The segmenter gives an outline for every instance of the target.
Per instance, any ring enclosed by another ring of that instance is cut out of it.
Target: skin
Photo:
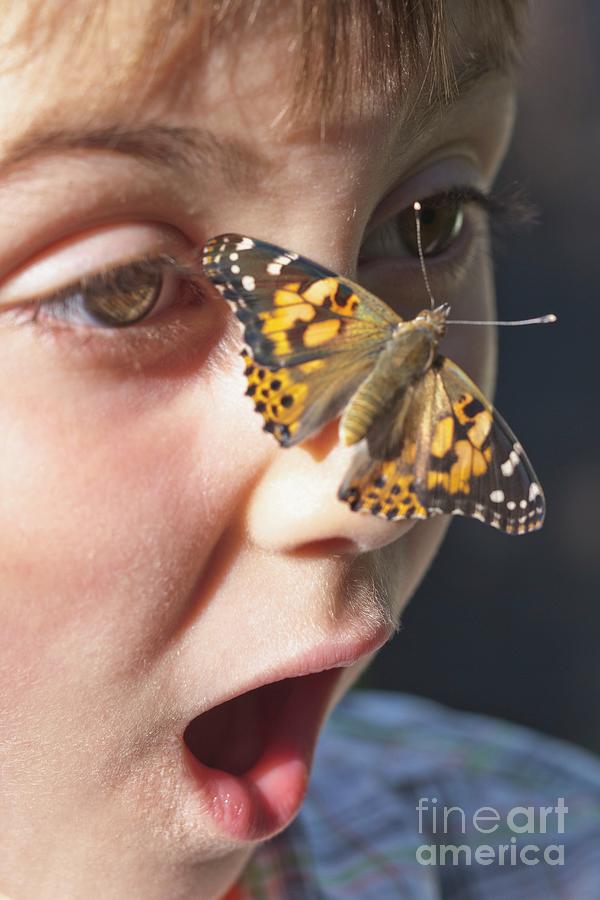
[[[204,303],[165,311],[153,327],[132,340],[122,330],[99,338],[80,326],[23,324],[0,316],[0,433],[3,439],[0,478],[0,744],[3,766],[0,787],[0,890],[16,898],[75,898],[102,897],[219,898],[232,886],[253,848],[222,835],[207,812],[198,807],[178,763],[182,729],[190,719],[251,683],[266,683],[289,661],[328,645],[344,649],[356,635],[382,643],[389,636],[442,539],[448,520],[394,524],[351,512],[335,495],[353,450],[337,444],[337,422],[299,447],[284,451],[264,432],[247,396],[239,356],[241,335],[227,305],[206,287]],[[343,122],[321,124],[317,108],[299,123],[281,118],[293,95],[278,53],[285,44],[285,23],[275,19],[267,32],[249,33],[233,55],[226,39],[214,41],[206,52],[155,77],[118,42],[128,23],[109,20],[114,46],[89,37],[81,54],[59,36],[25,60],[18,42],[3,51],[0,78],[0,152],[4,154],[33,127],[71,128],[147,122],[184,126],[201,123],[221,139],[243,140],[249,156],[236,181],[198,165],[187,172],[104,150],[47,149],[0,171],[0,306],[61,287],[61,264],[79,278],[92,258],[116,265],[138,252],[165,246],[182,255],[214,234],[236,230],[291,248],[352,277],[364,234],[417,199],[459,181],[490,187],[513,125],[513,85],[507,76],[491,72],[419,136],[406,127],[406,105],[390,116],[374,101],[363,118],[348,104]],[[472,235],[428,267],[436,299],[451,302],[455,318],[485,318],[493,313],[493,290],[482,214],[467,210]],[[373,260],[357,275],[408,317],[428,303],[416,260],[401,257]],[[441,345],[489,393],[493,383],[495,354],[492,329],[456,328]],[[331,709],[373,656],[369,654],[341,672]],[[12,3],[2,18],[2,45],[13,33]]]

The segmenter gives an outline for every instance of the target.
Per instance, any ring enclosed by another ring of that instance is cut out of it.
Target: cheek
[[[237,373],[217,386],[209,376],[166,384],[136,376],[120,381],[97,375],[36,377],[35,359],[30,360],[29,376],[1,394],[2,469],[0,473],[0,543],[3,575],[0,602],[1,658],[18,663],[25,653],[32,665],[42,665],[42,654],[58,655],[58,648],[73,647],[76,654],[100,645],[107,649],[106,666],[129,665],[139,652],[148,655],[177,615],[214,544],[226,528],[260,454],[242,454],[235,447],[248,447],[252,439],[239,436],[239,423],[250,419],[236,409],[245,400]]]

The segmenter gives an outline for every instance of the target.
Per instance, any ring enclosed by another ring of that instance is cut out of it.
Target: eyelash
[[[446,201],[461,201],[467,204],[474,203],[485,213],[491,242],[490,257],[493,257],[502,246],[502,242],[507,233],[517,229],[534,225],[537,220],[537,210],[519,185],[514,184],[495,190],[491,190],[486,193],[470,186],[454,188],[447,193],[442,195]]]
[[[485,192],[468,185],[459,185],[420,200],[422,204],[435,207],[450,203],[475,203],[488,215],[493,231],[508,226],[516,226],[531,223],[535,218],[535,209],[518,186]]]
[[[476,205],[485,213],[490,229],[491,236],[494,240],[501,236],[506,230],[516,226],[530,224],[536,221],[536,211],[518,186],[485,192],[471,185],[458,185],[419,199],[423,207],[437,209],[452,205]],[[395,231],[397,218],[407,211],[410,207],[406,207],[376,227],[371,234],[367,234],[367,239],[372,239],[373,234],[379,230],[383,233]],[[438,255],[442,259],[448,252],[444,251]],[[436,264],[433,257],[432,264]],[[457,241],[453,241],[451,246]]]

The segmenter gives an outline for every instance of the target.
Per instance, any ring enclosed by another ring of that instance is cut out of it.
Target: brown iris
[[[463,201],[458,199],[443,198],[433,198],[432,202],[422,201],[420,214],[421,222],[421,237],[424,256],[434,256],[442,253],[460,233],[464,222]],[[396,219],[396,226],[400,237],[407,250],[414,256],[418,256],[415,210],[411,206],[399,213]]]
[[[160,272],[130,271],[115,272],[110,278],[92,279],[80,292],[80,300],[87,315],[96,322],[111,327],[116,327],[130,325],[144,318],[154,307],[161,293],[163,277]]]

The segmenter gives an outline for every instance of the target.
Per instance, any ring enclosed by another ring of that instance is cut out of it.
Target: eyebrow
[[[254,179],[268,168],[267,160],[248,145],[235,138],[220,138],[208,129],[200,127],[185,127],[151,123],[127,127],[117,123],[97,128],[46,128],[37,125],[10,145],[0,159],[0,171],[10,169],[37,157],[65,151],[92,150],[109,151],[136,158],[156,166],[167,166],[188,177],[192,174],[197,178],[199,170],[205,170],[212,175],[219,174],[238,188],[247,187],[250,172]]]
[[[39,123],[11,144],[0,158],[0,174],[35,158],[66,151],[95,150],[113,152],[138,159],[157,167],[168,167],[184,177],[198,179],[198,173],[203,172],[207,177],[220,176],[238,190],[247,190],[250,183],[255,190],[257,179],[266,174],[270,167],[269,161],[248,144],[234,137],[219,137],[207,128],[174,126],[157,123],[150,123],[126,127],[121,122],[96,128],[46,128]],[[507,70],[482,53],[476,53],[458,66],[451,86],[452,96],[447,102],[435,97],[425,104],[419,104],[421,91],[404,116],[399,112],[399,123],[404,139],[422,134],[436,117],[449,110],[489,74],[508,74]],[[290,140],[308,136],[314,130],[299,123],[289,131]],[[346,119],[329,125],[344,130]],[[322,122],[313,129],[322,132]]]

